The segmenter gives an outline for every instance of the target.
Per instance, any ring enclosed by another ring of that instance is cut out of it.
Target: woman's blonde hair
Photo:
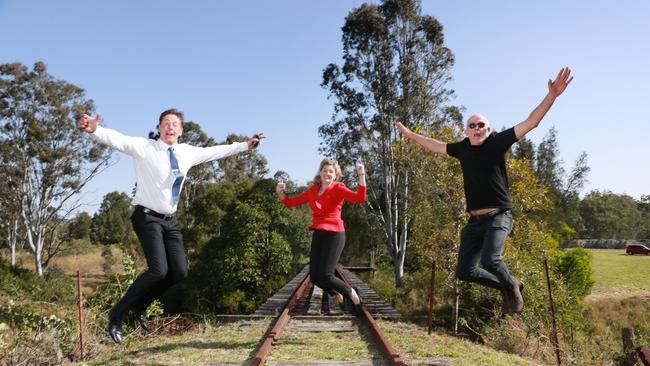
[[[339,180],[342,174],[342,171],[337,161],[333,159],[329,158],[324,158],[321,162],[317,173],[315,177],[314,178],[314,183],[319,185],[321,184],[321,180],[320,173],[325,166],[329,165],[334,167],[335,172],[336,176],[335,181]]]

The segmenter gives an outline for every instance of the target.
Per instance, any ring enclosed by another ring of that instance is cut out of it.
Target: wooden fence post
[[[430,335],[432,331],[433,321],[432,316],[433,306],[435,294],[435,278],[436,264],[434,259],[432,262],[432,269],[431,282],[429,294],[429,300],[428,323],[428,334]]]
[[[636,363],[636,355],[634,343],[635,341],[634,328],[623,328],[622,333],[623,349],[625,356],[624,364],[627,366],[634,366]]]

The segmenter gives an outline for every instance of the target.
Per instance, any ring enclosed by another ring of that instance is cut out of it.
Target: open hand
[[[90,116],[86,114],[84,114],[81,118],[79,122],[79,126],[78,126],[80,130],[89,133],[94,133],[98,125],[101,120],[101,118],[100,114],[96,114],[95,119]]]
[[[556,97],[562,94],[569,84],[573,79],[573,76],[571,76],[571,69],[567,67],[563,67],[559,72],[554,81],[549,80],[548,85],[549,93],[555,97]]]

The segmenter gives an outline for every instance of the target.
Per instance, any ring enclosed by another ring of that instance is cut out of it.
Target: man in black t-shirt
[[[513,127],[498,133],[492,131],[488,119],[480,114],[474,114],[468,119],[465,131],[467,138],[455,143],[447,144],[432,138],[422,136],[411,131],[398,121],[397,127],[405,137],[412,140],[435,153],[446,154],[459,159],[462,168],[467,209],[470,217],[461,234],[456,275],[459,279],[476,283],[500,290],[503,296],[503,313],[520,313],[523,308],[522,287],[521,282],[511,275],[506,264],[502,259],[505,240],[512,228],[512,218],[505,158],[508,149],[530,131],[537,127],[558,96],[562,94],[573,78],[569,68],[562,68],[554,81],[548,80],[548,93],[542,101],[525,120]],[[481,267],[477,266],[480,260]]]

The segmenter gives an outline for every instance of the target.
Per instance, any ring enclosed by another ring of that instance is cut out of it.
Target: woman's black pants
[[[347,284],[335,276],[335,270],[345,245],[345,232],[335,232],[323,230],[313,230],[310,258],[310,271],[311,281],[316,285],[331,295],[333,295],[337,292],[349,297],[351,292]]]

